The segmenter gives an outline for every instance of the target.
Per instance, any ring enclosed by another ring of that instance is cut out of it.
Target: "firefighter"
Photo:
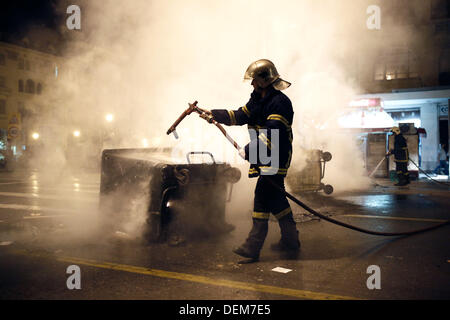
[[[391,149],[388,154],[390,155],[394,154],[394,160],[396,164],[396,171],[398,178],[398,183],[394,186],[404,186],[410,183],[409,174],[407,167],[408,167],[409,155],[406,140],[401,132],[400,127],[394,127],[390,130],[394,135],[394,149]]]
[[[245,242],[232,252],[251,260],[240,262],[250,262],[257,261],[268,231],[268,222],[270,214],[273,214],[278,221],[281,233],[281,240],[271,246],[272,249],[284,252],[297,253],[300,248],[298,233],[290,205],[284,193],[272,185],[268,178],[283,190],[285,189],[284,181],[292,158],[292,131],[293,111],[290,99],[280,91],[289,87],[290,83],[281,79],[274,64],[270,60],[262,59],[252,63],[245,72],[244,80],[250,80],[254,89],[248,102],[237,110],[231,110],[217,109],[205,112],[201,117],[209,121],[213,119],[220,123],[227,125],[247,125],[250,133],[250,142],[240,151],[240,155],[251,163],[248,174],[250,178],[258,177],[255,191],[252,218],[253,225]],[[270,160],[260,158],[262,149],[270,156]]]

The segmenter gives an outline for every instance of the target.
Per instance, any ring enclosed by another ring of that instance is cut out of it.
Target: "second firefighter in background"
[[[241,156],[251,162],[249,173],[250,178],[258,177],[255,191],[252,218],[253,223],[252,228],[245,242],[239,247],[233,250],[236,254],[257,261],[268,232],[268,222],[270,214],[274,215],[278,221],[281,233],[281,240],[272,246],[272,249],[284,251],[298,251],[300,247],[296,226],[290,205],[283,191],[285,187],[284,182],[292,157],[292,146],[293,136],[292,132],[293,110],[290,99],[280,91],[289,87],[290,83],[281,79],[273,63],[265,58],[252,63],[245,72],[244,79],[249,80],[254,88],[249,101],[242,107],[236,110],[215,109],[210,111],[204,118],[211,117],[218,122],[227,125],[248,125],[251,140],[240,152]],[[261,148],[265,148],[264,152],[270,160],[260,158]],[[277,185],[281,190],[273,186],[268,179]]]
[[[406,140],[401,132],[400,127],[394,127],[390,130],[394,135],[394,149],[391,149],[388,154],[390,155],[394,154],[394,160],[396,164],[396,171],[398,179],[396,186],[404,186],[410,183],[409,172],[407,168],[408,166],[409,156],[407,144]]]

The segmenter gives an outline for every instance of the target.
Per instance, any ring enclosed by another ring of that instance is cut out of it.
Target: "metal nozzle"
[[[179,137],[176,131],[177,130],[173,130],[173,134],[176,140],[177,139],[179,138]]]

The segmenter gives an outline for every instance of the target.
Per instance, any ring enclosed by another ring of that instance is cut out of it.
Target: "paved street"
[[[269,223],[269,234],[259,262],[252,264],[238,264],[239,258],[230,251],[242,242],[250,229],[250,211],[253,193],[248,193],[247,179],[242,179],[233,190],[233,203],[228,207],[227,220],[237,227],[228,236],[188,242],[180,246],[142,243],[129,234],[107,232],[98,214],[99,186],[100,174],[65,172],[51,179],[38,172],[0,172],[0,299],[217,299],[221,300],[248,299],[450,299],[450,226],[409,237],[380,237],[357,232],[314,218],[292,203],[302,245],[300,256],[295,259],[286,258],[270,250],[269,244],[278,240],[279,229],[275,221]],[[334,193],[331,197],[320,194],[307,194],[299,197],[317,211],[342,221],[372,230],[393,232],[417,229],[450,219],[450,205],[449,188],[423,180],[413,182],[409,188],[395,188],[389,180],[380,180],[370,190],[363,192]],[[78,265],[81,271],[81,290],[69,290],[65,283],[70,275],[65,272],[69,265]],[[380,268],[380,289],[369,290],[366,283],[369,276],[366,269],[373,264]],[[289,273],[271,271],[276,267],[291,269]]]

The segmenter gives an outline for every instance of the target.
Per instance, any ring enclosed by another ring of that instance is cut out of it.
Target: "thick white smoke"
[[[80,130],[83,143],[74,147],[61,142],[59,138],[45,143],[56,150],[56,166],[45,166],[50,177],[65,164],[84,164],[100,157],[99,140],[104,148],[119,147],[173,146],[181,157],[187,151],[210,150],[218,160],[243,164],[234,149],[219,131],[194,115],[185,119],[178,128],[179,140],[165,134],[168,128],[188,105],[196,99],[203,108],[238,108],[247,102],[253,87],[242,81],[244,71],[252,61],[262,58],[270,59],[275,63],[281,76],[293,84],[285,92],[292,100],[295,112],[294,125],[294,155],[292,166],[299,170],[304,164],[305,159],[303,149],[321,149],[332,153],[333,159],[327,165],[325,182],[333,185],[336,191],[368,187],[361,157],[352,136],[342,133],[337,124],[337,117],[359,90],[354,84],[354,48],[377,47],[365,34],[366,10],[371,1],[255,1],[212,1],[204,0],[182,1],[149,1],[143,0],[121,1],[106,0],[101,1],[80,1],[82,25],[80,31],[67,30],[64,23],[61,28],[70,40],[64,53],[55,90],[44,90],[43,98],[58,106],[59,120],[70,133],[73,127]],[[248,134],[244,127],[229,127],[228,132],[242,146],[248,142]],[[62,1],[58,8],[64,16],[69,2]],[[106,123],[104,118],[107,113],[114,114],[114,121]],[[45,152],[45,163],[51,162],[49,153]]]
[[[103,115],[110,112],[115,114],[115,136],[106,147],[142,147],[143,138],[150,145],[173,146],[182,151],[201,150],[212,151],[220,161],[240,162],[233,148],[213,126],[209,126],[195,115],[189,117],[179,126],[180,141],[165,135],[166,130],[186,107],[188,102],[199,101],[199,106],[206,108],[237,108],[247,103],[252,87],[242,81],[244,71],[251,62],[260,58],[268,58],[275,63],[283,78],[293,83],[285,92],[292,100],[295,112],[294,131],[294,165],[301,168],[303,160],[301,148],[329,150],[334,156],[327,169],[326,180],[338,190],[367,186],[367,179],[363,178],[363,162],[351,137],[340,133],[335,119],[356,93],[340,59],[351,50],[351,46],[357,37],[352,23],[358,16],[360,27],[365,23],[365,6],[354,2],[314,1],[204,1],[152,1],[134,0],[128,2],[106,1],[88,1],[82,7],[83,24],[79,36],[88,43],[72,41],[66,51],[68,73],[62,84],[67,94],[66,103],[71,118],[93,127],[103,120]],[[246,144],[249,136],[245,129],[232,127],[228,132],[242,145]]]
[[[184,154],[189,151],[211,151],[217,160],[231,162],[243,170],[242,180],[236,187],[233,197],[238,200],[237,210],[250,210],[254,181],[246,178],[246,164],[239,157],[234,149],[218,130],[195,115],[188,116],[178,127],[179,141],[166,134],[167,129],[188,106],[188,102],[199,101],[199,106],[208,109],[218,108],[237,109],[248,101],[253,87],[242,81],[244,72],[250,63],[258,59],[267,58],[274,62],[281,76],[293,84],[284,92],[291,98],[294,109],[294,149],[291,173],[304,167],[307,153],[303,150],[318,149],[331,152],[333,157],[327,165],[324,182],[332,185],[336,191],[367,188],[369,184],[363,161],[353,136],[341,132],[337,122],[339,115],[360,90],[354,83],[355,70],[374,67],[363,63],[365,54],[373,56],[384,43],[367,37],[365,26],[367,17],[366,9],[373,1],[295,0],[287,1],[255,0],[225,0],[157,1],[140,0],[120,1],[111,0],[93,1],[80,1],[82,25],[81,31],[68,30],[63,22],[61,30],[69,40],[64,51],[55,87],[44,91],[40,98],[58,108],[48,108],[50,115],[40,117],[44,122],[36,125],[46,126],[49,119],[55,117],[66,132],[45,141],[46,150],[36,162],[41,165],[41,176],[63,181],[74,167],[82,168],[90,162],[100,161],[101,148],[160,146],[176,148],[174,154],[184,162]],[[131,233],[139,228],[145,219],[148,194],[136,195],[137,202],[133,203],[133,220],[122,229]],[[248,131],[243,127],[228,127],[228,132],[242,147],[249,141]],[[75,129],[80,130],[82,143],[71,145],[61,137]],[[62,0],[57,9],[65,16],[67,7],[73,2]],[[401,39],[403,44],[411,36],[399,30],[394,38]],[[105,114],[115,115],[113,121],[105,122]]]

